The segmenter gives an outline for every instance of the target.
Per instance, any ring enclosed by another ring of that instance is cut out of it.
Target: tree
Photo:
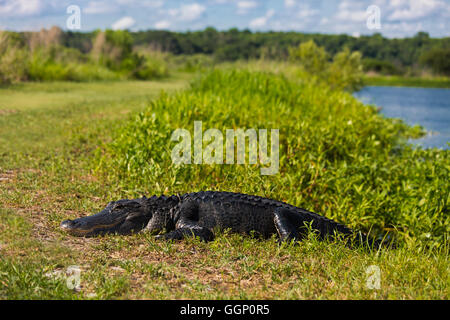
[[[324,72],[327,68],[329,58],[327,53],[323,47],[318,47],[312,39],[310,41],[302,43],[297,47],[289,50],[289,57],[291,61],[299,62],[307,72],[318,75]]]
[[[360,52],[355,51],[351,52],[347,47],[343,50],[335,55],[329,69],[329,76],[328,81],[331,86],[336,88],[349,90],[352,91],[360,89],[362,87],[363,71]]]
[[[436,74],[440,74],[450,76],[450,49],[433,48],[427,52],[422,55],[419,60],[421,64],[430,67]]]

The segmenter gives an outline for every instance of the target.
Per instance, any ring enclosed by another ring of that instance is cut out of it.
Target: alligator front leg
[[[294,212],[286,208],[278,207],[274,212],[274,222],[281,241],[292,241],[296,242],[302,240],[305,236],[304,232],[301,232],[300,228],[302,225],[301,221],[298,221],[298,215]]]
[[[159,239],[166,240],[181,240],[187,237],[199,237],[199,239],[206,242],[214,240],[214,235],[209,229],[202,227],[194,226],[196,227],[186,227],[178,228],[172,231],[165,234],[154,237],[159,240]]]
[[[194,201],[186,201],[177,210],[174,215],[177,220],[175,227],[176,229],[165,234],[156,237],[157,239],[172,240],[181,240],[187,237],[199,237],[201,240],[206,242],[214,240],[214,235],[211,230],[198,224],[199,215],[198,214],[198,204]]]

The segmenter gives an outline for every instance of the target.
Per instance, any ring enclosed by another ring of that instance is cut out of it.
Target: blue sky
[[[235,27],[242,29],[248,28],[253,31],[265,31],[269,30],[332,33],[344,33],[355,36],[379,32],[388,37],[405,37],[414,35],[419,31],[425,31],[434,37],[450,36],[450,0],[284,0],[194,0],[190,1],[168,0],[0,0],[0,29],[15,30],[36,30],[56,25],[67,30],[66,23],[69,16],[67,9],[69,5],[77,5],[81,11],[81,31],[110,28],[135,30],[162,29],[177,31],[196,30],[211,26],[223,30]],[[380,29],[369,28],[367,20],[374,21],[376,13],[373,8],[368,11],[369,5],[379,9],[380,17]]]

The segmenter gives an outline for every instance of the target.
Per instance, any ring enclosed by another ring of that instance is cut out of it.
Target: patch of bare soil
[[[0,167],[0,183],[11,182],[17,177],[17,171],[11,170],[2,170]]]
[[[0,110],[0,116],[8,115],[18,113],[18,111],[17,110],[1,109]]]

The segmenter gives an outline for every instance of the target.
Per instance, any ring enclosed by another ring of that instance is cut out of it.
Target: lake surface
[[[372,104],[381,107],[381,113],[388,117],[395,118],[401,118],[407,123],[413,125],[419,124],[427,130],[427,135],[420,139],[411,140],[412,143],[420,145],[426,148],[431,147],[435,147],[445,149],[450,149],[446,142],[450,142],[450,89],[429,88],[396,87],[378,86],[368,86],[353,95],[365,104]]]

